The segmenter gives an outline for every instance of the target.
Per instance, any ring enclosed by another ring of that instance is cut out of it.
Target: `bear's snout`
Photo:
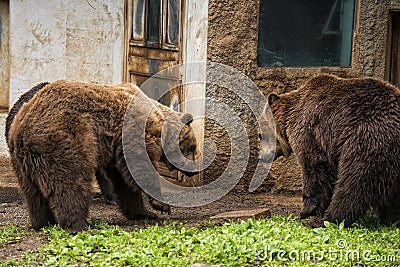
[[[274,151],[268,151],[270,152],[265,152],[261,154],[258,156],[258,160],[265,163],[270,163],[274,161],[275,159],[275,155]]]
[[[189,177],[191,177],[199,173],[197,170],[198,170],[198,167],[194,161],[192,161],[185,164],[184,165],[180,170],[183,174]]]
[[[311,216],[315,216],[316,214],[316,206],[314,203],[313,205],[305,206],[301,212],[300,213],[300,218],[303,219],[307,218]]]

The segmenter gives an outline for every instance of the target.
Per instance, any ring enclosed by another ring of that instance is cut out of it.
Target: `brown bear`
[[[47,82],[42,82],[21,95],[19,99],[15,103],[11,109],[6,119],[5,134],[7,145],[8,143],[8,137],[10,128],[15,116],[18,112],[22,106],[24,104],[34,97],[37,92],[50,83]],[[109,181],[105,177],[106,174],[98,170],[96,173],[96,179],[104,198],[106,204],[110,204],[111,205],[115,204],[114,199],[112,187]],[[155,199],[150,196],[149,201],[151,207],[162,212],[166,212],[169,214],[172,212],[170,206]],[[129,92],[129,88],[126,90]]]
[[[13,121],[15,116],[18,112],[22,106],[24,104],[34,97],[37,92],[50,83],[44,82],[35,86],[20,96],[20,97],[15,103],[11,109],[6,119],[5,134],[7,145],[8,143],[8,138],[10,127]],[[104,199],[107,204],[114,204],[113,197],[112,189],[110,184],[106,178],[99,172],[96,173],[96,179],[103,195]],[[162,212],[165,210],[161,210]]]
[[[270,162],[280,156],[289,156],[293,151],[302,169],[304,207],[300,215],[302,219],[314,215],[324,215],[322,220],[316,219],[311,225],[315,227],[323,226],[323,221],[336,222],[344,222],[345,226],[349,226],[364,214],[371,206],[377,210],[383,224],[391,224],[400,219],[400,90],[387,82],[369,78],[353,78],[345,79],[326,74],[322,74],[309,80],[297,90],[279,95],[272,93],[268,96],[268,104],[274,116],[277,145],[274,157],[273,152],[262,150],[260,158]]]
[[[122,142],[123,123],[128,123],[129,129],[135,129],[135,125],[145,120],[146,130],[140,134],[144,137],[151,162],[156,166],[160,160],[169,163],[163,153],[163,149],[168,142],[160,138],[165,119],[175,122],[167,125],[179,131],[180,144],[178,144],[183,155],[190,160],[194,159],[196,152],[196,140],[190,125],[193,117],[189,114],[175,112],[149,98],[134,84],[105,85],[61,80],[49,84],[37,92],[33,98],[22,106],[11,125],[9,135],[9,145],[11,160],[28,207],[31,224],[36,229],[51,224],[57,223],[63,228],[71,232],[81,231],[86,228],[86,221],[92,196],[92,180],[97,173],[104,173],[112,184],[118,205],[124,215],[129,219],[140,219],[155,216],[145,209],[142,197],[142,190],[131,175],[125,160]],[[144,106],[152,105],[153,107],[148,117],[134,117],[124,122],[126,110],[133,99]],[[190,175],[195,173],[187,172],[187,167],[183,173]],[[166,164],[172,168],[172,164]]]
[[[20,96],[11,109],[6,119],[5,134],[7,145],[8,143],[8,138],[10,127],[13,121],[15,116],[18,112],[22,106],[24,104],[34,97],[37,92],[50,83],[47,82],[42,82],[29,90]],[[96,179],[103,195],[104,199],[107,204],[114,204],[113,197],[112,189],[110,184],[103,174],[97,171],[96,175]]]

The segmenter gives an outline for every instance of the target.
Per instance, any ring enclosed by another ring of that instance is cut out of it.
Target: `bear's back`
[[[306,109],[307,112],[312,111],[319,114],[336,113],[341,114],[340,117],[349,119],[353,117],[368,118],[372,117],[377,118],[380,116],[384,117],[388,114],[398,113],[400,116],[400,90],[396,87],[386,82],[380,80],[369,78],[340,78],[336,76],[326,74],[322,74],[307,81],[294,95],[300,99],[298,105],[300,109]]]
[[[92,112],[102,112],[111,108],[116,109],[119,107],[125,107],[129,104],[132,94],[117,85],[102,85],[98,84],[73,81],[60,80],[50,84],[40,91],[37,94],[33,99],[31,106],[61,110],[67,110],[71,112],[75,110],[81,113]]]
[[[396,98],[400,96],[400,89],[389,83],[384,81],[372,78],[340,78],[336,76],[328,74],[321,74],[309,80],[300,88],[301,94],[305,94],[309,96],[314,95],[318,95],[335,99],[347,99],[362,98],[365,100],[370,100],[379,99],[379,97],[389,97],[388,101],[392,97]]]
[[[343,79],[332,75],[323,74],[311,79],[298,90],[289,93],[282,97],[287,99],[286,103],[290,103],[288,120],[290,120],[288,130],[292,133],[298,133],[302,132],[306,129],[312,132],[313,137],[321,144],[328,153],[335,154],[342,143],[355,138],[359,138],[363,135],[363,139],[376,140],[382,143],[391,144],[391,140],[400,140],[400,94],[399,89],[388,83],[376,79],[364,78],[361,79],[357,78]],[[295,143],[297,139],[293,139],[292,142]]]
[[[94,117],[101,117],[111,119],[117,117],[122,117],[133,95],[117,85],[102,85],[91,83],[87,83],[72,81],[59,80],[48,85],[37,93],[34,97],[22,112],[32,113],[33,116],[48,116],[56,118],[58,112],[60,114],[66,113],[70,115],[75,114],[83,115],[90,114]]]

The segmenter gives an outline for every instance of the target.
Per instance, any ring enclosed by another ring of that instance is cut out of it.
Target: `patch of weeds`
[[[0,266],[21,266],[18,260],[13,257],[19,257],[24,252],[19,249],[21,243],[30,238],[30,233],[25,227],[17,226],[13,224],[8,224],[0,227]]]
[[[42,231],[49,237],[49,242],[44,246],[38,249],[38,253],[25,259],[20,265],[64,266],[188,266],[198,262],[223,266],[394,266],[400,265],[400,229],[392,227],[376,227],[370,228],[360,225],[350,228],[344,228],[342,224],[338,225],[326,222],[326,228],[312,229],[303,226],[296,216],[275,216],[270,219],[252,220],[225,223],[221,225],[212,225],[197,227],[190,227],[175,221],[166,221],[163,226],[152,225],[139,229],[125,229],[104,223],[94,222],[93,228],[75,235],[70,234],[58,227],[48,227]]]
[[[12,224],[7,224],[9,225],[1,226],[0,229],[0,245],[4,244],[5,243],[18,242],[22,237],[27,235],[28,234],[23,227],[19,227]]]

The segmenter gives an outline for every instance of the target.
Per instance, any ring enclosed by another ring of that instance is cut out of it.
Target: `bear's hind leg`
[[[37,185],[33,183],[31,178],[27,176],[27,179],[24,179],[22,183],[20,183],[22,192],[25,197],[29,215],[30,221],[32,226],[36,231],[43,227],[56,223],[53,215],[49,207],[48,200],[44,196]]]
[[[91,184],[91,182],[86,179],[82,179],[80,184],[75,181],[59,183],[49,197],[49,203],[58,224],[64,229],[72,233],[75,233],[86,229],[87,223],[86,219],[88,215],[90,205],[93,195]]]

